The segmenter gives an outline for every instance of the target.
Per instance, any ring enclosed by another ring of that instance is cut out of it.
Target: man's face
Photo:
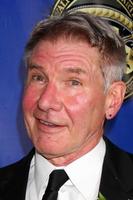
[[[28,133],[37,151],[50,160],[52,158],[67,157],[70,161],[79,157],[87,152],[97,144],[102,134],[103,130],[102,130],[105,114],[105,104],[106,98],[104,92],[104,87],[102,74],[100,68],[100,57],[96,48],[90,46],[84,42],[70,41],[61,39],[56,42],[41,41],[34,49],[29,62],[28,76],[25,91],[23,102],[24,116]]]

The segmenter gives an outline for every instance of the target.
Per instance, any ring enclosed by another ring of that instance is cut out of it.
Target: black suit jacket
[[[133,157],[132,155],[121,150],[114,145],[107,139],[105,139],[106,145],[106,153],[104,161],[101,182],[100,187],[100,191],[104,196],[107,200],[133,200]],[[0,169],[0,200],[24,200],[25,198],[26,189],[30,164],[32,158],[34,154],[34,150],[33,150],[29,153],[30,154],[18,162],[14,164]]]

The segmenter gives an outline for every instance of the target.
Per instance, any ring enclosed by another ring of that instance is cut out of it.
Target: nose
[[[40,95],[40,97],[38,101],[38,105],[40,109],[46,112],[49,110],[60,111],[62,107],[61,98],[58,91],[55,86],[49,83],[43,90]]]

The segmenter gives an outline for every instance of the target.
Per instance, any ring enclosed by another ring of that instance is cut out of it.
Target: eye
[[[34,72],[34,73],[29,74],[28,82],[31,83],[37,84],[46,85],[47,81],[48,81],[46,76],[44,74],[40,73],[38,73]]]
[[[43,76],[38,74],[34,75],[32,75],[32,80],[35,81],[44,82],[45,80]]]
[[[71,80],[71,84],[75,86],[78,85],[80,85],[80,82],[76,80]]]
[[[70,80],[71,85],[74,86],[79,86],[83,84],[78,80]]]

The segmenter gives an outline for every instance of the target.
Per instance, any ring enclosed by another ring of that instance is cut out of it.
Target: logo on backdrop
[[[133,0],[107,0],[103,1],[87,0],[57,0],[53,8],[51,15],[60,15],[66,10],[70,12],[73,11],[77,10],[79,11],[91,13],[91,14],[103,17],[105,19],[111,23],[111,24],[121,36],[125,42],[125,46],[127,55],[127,66],[126,71],[124,75],[124,81],[126,82],[127,88],[125,98],[126,99],[130,98],[128,97],[133,97],[133,24],[132,20],[133,16]]]

